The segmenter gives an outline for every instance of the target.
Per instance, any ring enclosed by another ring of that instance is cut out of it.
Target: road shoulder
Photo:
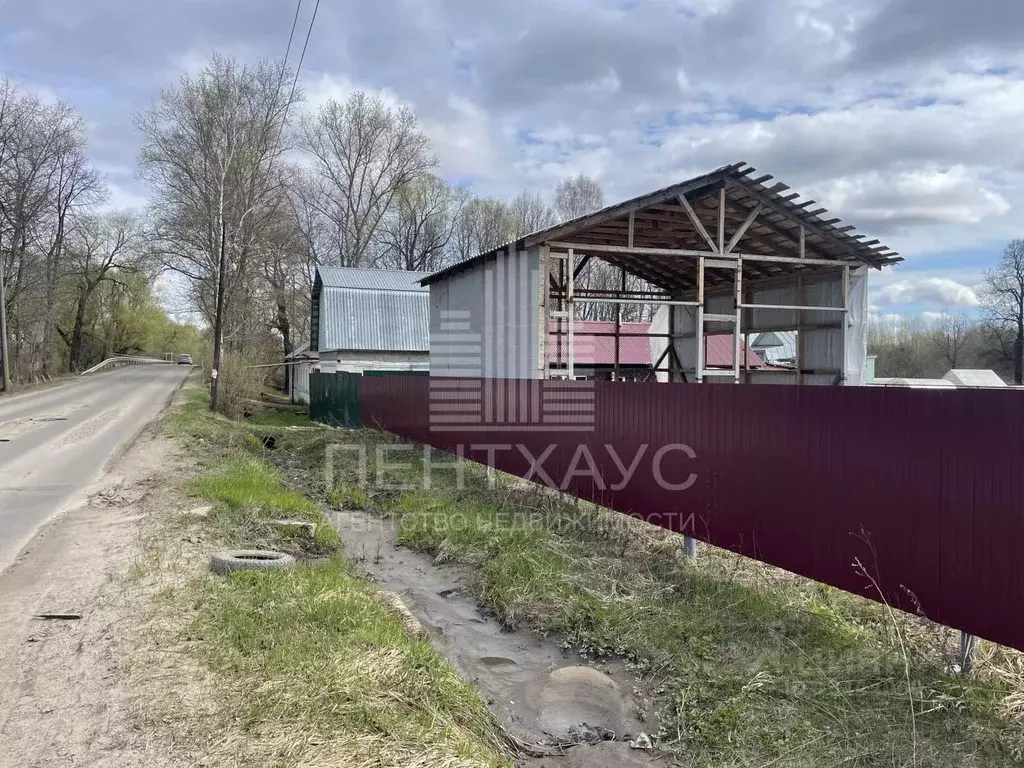
[[[141,713],[139,690],[131,678],[127,651],[145,630],[145,584],[129,590],[124,579],[145,555],[143,540],[155,521],[167,513],[175,501],[166,491],[165,468],[179,461],[172,443],[151,427],[136,441],[82,505],[50,522],[34,538],[15,564],[0,575],[0,668],[8,671],[0,681],[0,767],[80,764],[116,768],[139,766],[170,768],[192,764],[185,758],[150,740]],[[43,619],[42,615],[68,617]]]

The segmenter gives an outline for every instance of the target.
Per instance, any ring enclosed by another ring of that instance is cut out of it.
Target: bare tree
[[[216,54],[198,75],[183,75],[177,87],[162,92],[156,104],[135,120],[146,141],[139,162],[154,191],[154,216],[166,266],[193,279],[200,297],[214,289],[212,301],[201,301],[212,314],[214,341],[211,409],[216,410],[220,368],[225,335],[225,317],[240,285],[245,281],[261,231],[261,210],[280,201],[280,165],[289,147],[284,137],[289,108],[300,95],[289,90],[283,67],[263,61],[251,67]]]
[[[599,210],[604,206],[604,198],[603,189],[598,181],[581,174],[575,177],[571,177],[558,182],[555,189],[554,206],[555,211],[562,220],[571,220]]]
[[[509,215],[511,222],[513,239],[542,230],[553,225],[555,221],[555,213],[539,194],[524,191],[513,199],[509,207]]]
[[[454,260],[463,260],[498,247],[514,239],[516,228],[509,208],[503,201],[493,198],[474,198],[463,207],[455,226],[451,247]]]
[[[0,335],[4,337],[5,380],[13,370],[21,378],[30,379],[50,375],[55,352],[58,286],[63,277],[64,242],[73,213],[100,201],[105,193],[101,180],[88,163],[85,152],[84,123],[66,103],[45,104],[30,94],[21,93],[7,82],[0,82],[0,273],[3,277],[5,320]]]
[[[963,313],[944,313],[937,323],[931,338],[939,353],[949,369],[955,369],[961,365],[976,335],[977,328],[975,323]]]
[[[62,333],[69,347],[70,369],[76,371],[85,368],[85,335],[86,313],[95,291],[102,282],[117,279],[117,274],[138,271],[143,267],[145,258],[143,229],[137,217],[129,213],[113,213],[100,217],[88,217],[76,228],[69,250],[70,259],[69,274],[74,283],[75,313],[71,332]]]
[[[384,266],[416,271],[432,271],[442,266],[449,244],[452,240],[468,196],[465,190],[453,187],[437,176],[430,174],[409,184],[398,193],[389,214],[385,217],[380,238],[384,250],[382,255]]]
[[[429,140],[421,130],[413,113],[407,106],[392,110],[378,97],[357,91],[343,104],[333,100],[324,105],[318,114],[306,120],[303,127],[304,145],[314,159],[313,187],[308,192],[307,202],[326,223],[326,229],[334,236],[337,262],[345,266],[362,265],[371,261],[370,250],[375,243],[382,223],[400,192],[436,166],[437,158],[431,153]]]
[[[1014,239],[1005,247],[1001,261],[994,269],[986,271],[982,293],[982,302],[992,326],[1012,338],[1012,359],[1014,374],[1014,382],[1018,385],[1024,384],[1024,239]]]

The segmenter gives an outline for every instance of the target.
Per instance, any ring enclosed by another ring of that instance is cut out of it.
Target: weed
[[[322,518],[316,506],[305,497],[284,487],[277,471],[263,460],[248,455],[233,460],[221,471],[214,475],[197,477],[188,483],[187,490],[188,495],[212,501],[224,502],[234,511],[256,508],[277,517],[296,517],[321,522]]]
[[[426,642],[407,635],[402,619],[373,599],[373,587],[354,576],[348,564],[336,558],[330,562],[300,567],[291,572],[238,573],[227,579],[206,582],[200,597],[201,608],[189,632],[202,641],[203,654],[213,670],[238,683],[234,714],[272,758],[286,749],[295,757],[309,757],[330,744],[341,750],[337,764],[503,766],[501,734],[477,693]],[[277,745],[264,737],[268,732],[286,734]]]
[[[194,615],[185,633],[192,647],[218,676],[227,727],[244,729],[244,739],[234,741],[258,765],[449,766],[509,766],[503,734],[478,695],[427,642],[408,636],[403,621],[374,598],[375,587],[354,575],[350,565],[336,556],[330,560],[304,564],[288,572],[242,572],[223,579],[200,579],[180,588],[161,592],[160,599]],[[287,537],[274,531],[271,521],[282,516],[318,522],[314,542],[322,554],[336,552],[339,539],[316,503],[284,482],[288,470],[267,462],[271,456],[284,462],[323,450],[325,429],[295,429],[290,415],[234,421],[208,413],[205,392],[186,389],[184,408],[168,417],[166,430],[196,446],[200,465],[210,470],[187,483],[186,494],[214,502],[214,510],[205,523],[210,538],[223,545],[249,548],[289,544]],[[268,454],[258,436],[270,434],[278,438],[279,450]],[[242,756],[231,754],[234,765]]]

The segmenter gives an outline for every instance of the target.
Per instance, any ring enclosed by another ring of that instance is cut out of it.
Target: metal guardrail
[[[176,364],[172,361],[152,358],[122,356],[109,358],[97,365],[81,373],[80,376],[85,376],[110,368],[126,365],[151,365],[155,364],[170,365]]]

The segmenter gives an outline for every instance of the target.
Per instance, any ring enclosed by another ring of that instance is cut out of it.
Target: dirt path
[[[620,661],[595,662],[561,647],[556,641],[526,630],[505,631],[495,619],[482,613],[464,585],[465,573],[455,566],[434,564],[429,556],[397,546],[393,521],[362,511],[335,511],[328,517],[341,536],[345,554],[357,563],[358,569],[385,590],[395,592],[426,629],[433,645],[450,661],[464,679],[473,682],[507,731],[524,744],[555,755],[521,760],[518,765],[536,768],[627,768],[650,765],[653,758],[645,751],[631,749],[628,742],[655,727],[648,719],[652,703],[640,680]],[[581,742],[597,742],[564,749],[558,747]]]
[[[138,689],[134,691],[125,667],[131,635],[140,629],[137,606],[148,596],[127,586],[123,579],[142,556],[140,537],[150,521],[166,513],[173,500],[161,490],[154,468],[167,467],[172,444],[150,428],[124,456],[105,480],[91,488],[88,502],[51,522],[38,534],[12,567],[0,574],[0,732],[0,768],[33,768],[47,766],[88,766],[173,768],[195,763],[175,757],[165,744],[153,742],[143,723]],[[81,619],[38,619],[41,614],[73,614]]]

